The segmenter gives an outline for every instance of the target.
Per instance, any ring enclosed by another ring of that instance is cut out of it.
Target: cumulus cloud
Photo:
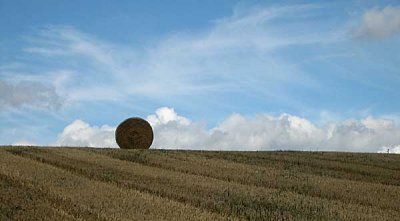
[[[152,126],[158,126],[167,124],[170,122],[175,122],[182,125],[186,125],[186,126],[191,124],[190,120],[184,117],[178,115],[173,108],[163,107],[156,110],[156,114],[154,115],[150,115],[146,118]]]
[[[30,106],[47,109],[54,110],[60,108],[62,104],[62,99],[56,92],[55,88],[52,86],[43,84],[39,82],[29,81],[22,81],[14,84],[0,79],[0,110],[4,108],[13,107]]]
[[[380,39],[390,37],[400,33],[400,7],[388,6],[382,9],[375,8],[367,11],[363,14],[362,20],[358,27],[355,28],[352,32],[353,37],[357,38],[374,39]]]
[[[172,108],[164,107],[156,110],[155,114],[149,115],[147,119],[153,127],[155,138],[151,148],[181,149],[224,150],[321,150],[375,152],[385,150],[389,145],[392,153],[399,152],[400,138],[400,129],[392,120],[369,117],[361,120],[350,119],[342,122],[333,123],[320,127],[315,125],[307,119],[287,114],[276,116],[268,114],[261,114],[251,117],[246,117],[239,114],[232,114],[214,128],[208,129],[204,123],[195,122],[177,114]],[[98,127],[90,125],[78,119],[67,126],[59,136],[57,145],[80,146],[103,146],[116,147],[114,136],[115,127],[105,126]]]
[[[91,125],[81,120],[76,120],[64,128],[63,133],[59,134],[58,139],[54,144],[60,146],[70,146],[93,147],[117,147],[114,136],[115,127],[111,127],[107,125],[104,125],[100,127],[95,126],[91,126]]]

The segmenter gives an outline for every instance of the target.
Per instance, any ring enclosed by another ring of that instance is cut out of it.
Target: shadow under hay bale
[[[129,118],[123,121],[117,128],[115,133],[116,141],[120,148],[125,149],[149,149],[153,141],[153,131],[151,126],[146,120],[136,117],[132,117],[134,118]]]

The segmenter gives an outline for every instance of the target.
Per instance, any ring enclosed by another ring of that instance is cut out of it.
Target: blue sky
[[[167,4],[162,1],[0,1],[0,144],[20,143],[74,145],[111,145],[102,135],[105,130],[109,141],[114,126],[127,117],[136,116],[152,119],[160,138],[167,134],[178,136],[183,133],[178,128],[187,131],[197,127],[194,133],[205,133],[207,142],[194,141],[187,143],[195,135],[189,134],[182,141],[156,140],[158,146],[171,145],[202,148],[233,145],[215,137],[214,131],[235,135],[243,117],[243,124],[248,125],[260,116],[269,116],[258,120],[266,120],[261,129],[265,134],[252,133],[253,141],[242,141],[255,149],[304,148],[308,146],[328,145],[331,150],[376,151],[384,146],[397,147],[400,141],[395,138],[399,133],[400,87],[400,6],[397,1],[300,1],[172,1]],[[362,139],[371,140],[374,134],[379,134],[378,143],[367,142],[360,144],[348,143],[349,137],[337,137],[337,142],[322,140],[306,142],[294,139],[293,133],[285,129],[273,138],[267,126],[270,118],[275,118],[274,125],[282,125],[286,119],[292,129],[297,127],[294,119],[304,119],[298,128],[315,127],[323,133],[322,137],[329,137],[329,128],[334,124],[338,135],[342,126],[359,135],[359,127],[369,131]],[[77,137],[65,137],[68,126],[88,133]],[[222,128],[232,120],[239,120],[226,129]],[[366,119],[375,119],[374,127],[367,123]],[[284,143],[285,138],[293,141]]]

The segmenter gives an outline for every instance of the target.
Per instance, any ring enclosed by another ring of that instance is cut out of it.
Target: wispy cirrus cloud
[[[332,33],[328,36],[319,34],[320,27],[310,28],[310,32],[298,34],[299,28],[295,28],[305,16],[313,16],[314,10],[319,9],[318,5],[295,5],[293,6],[265,7],[253,7],[249,9],[237,9],[232,16],[215,21],[210,29],[194,32],[182,32],[173,34],[151,47],[121,46],[103,41],[70,27],[51,26],[41,31],[38,36],[30,38],[32,46],[25,49],[26,52],[43,56],[47,59],[63,59],[67,68],[75,68],[76,75],[71,77],[80,82],[69,89],[70,98],[75,100],[110,99],[123,100],[130,96],[142,96],[156,98],[164,98],[172,96],[234,92],[246,94],[256,94],[287,103],[297,102],[285,93],[285,88],[289,86],[312,91],[318,85],[313,78],[294,65],[277,56],[275,51],[287,47],[314,44],[321,44],[337,40],[337,33]],[[284,29],[275,23],[280,19],[284,20],[288,28]]]

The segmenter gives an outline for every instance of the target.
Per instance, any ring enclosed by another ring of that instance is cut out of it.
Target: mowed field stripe
[[[144,166],[136,163],[131,163],[88,152],[80,149],[56,148],[50,150],[40,149],[42,156],[37,160],[47,158],[45,162],[48,163],[52,160],[57,161],[60,167],[60,161],[76,167],[76,172],[95,179],[104,179],[104,174],[107,174],[107,182],[117,183],[121,186],[152,192],[152,193],[207,209],[212,212],[232,215],[246,219],[262,219],[266,218],[299,219],[317,220],[324,219],[343,219],[347,218],[358,219],[391,219],[399,216],[399,213],[391,210],[383,210],[373,207],[327,200],[274,189],[255,187],[198,176],[170,171],[153,167]],[[81,167],[73,161],[68,162],[69,158],[80,161],[85,160],[96,165]],[[60,155],[65,158],[56,158]]]
[[[126,188],[121,188],[111,183],[106,183],[93,180],[72,173],[54,166],[38,162],[28,158],[17,156],[0,149],[0,174],[8,177],[13,180],[23,184],[32,186],[39,190],[47,192],[63,202],[69,202],[64,206],[71,209],[67,212],[76,212],[76,208],[89,211],[91,215],[87,217],[81,217],[85,219],[101,220],[102,218],[108,220],[176,220],[177,218],[185,220],[226,220],[227,218],[220,215],[207,212],[191,206],[173,201],[153,195]]]
[[[371,166],[366,166],[348,163],[343,163],[312,159],[304,157],[290,156],[285,155],[279,156],[263,152],[251,152],[253,153],[245,152],[226,152],[222,154],[218,154],[214,152],[206,152],[208,151],[200,152],[191,151],[183,154],[195,157],[204,157],[210,159],[221,159],[239,163],[262,166],[269,168],[271,167],[279,169],[286,169],[297,172],[313,174],[326,177],[330,177],[358,181],[400,186],[400,171],[393,170],[389,170]],[[180,155],[175,152],[174,154]]]
[[[383,171],[385,171],[384,174],[395,174],[395,176],[400,176],[399,170],[400,166],[400,159],[399,157],[386,154],[370,154],[360,153],[358,158],[352,157],[347,153],[336,153],[336,156],[332,153],[319,152],[315,153],[297,152],[287,152],[284,151],[280,152],[272,152],[271,154],[267,154],[267,152],[263,152],[258,156],[274,157],[274,159],[279,158],[288,158],[288,161],[291,162],[298,161],[298,159],[307,159],[316,164],[325,163],[331,168],[338,168],[338,164],[340,169],[348,170],[352,172],[369,175],[371,174],[367,171],[372,171],[374,175],[379,174]],[[250,157],[253,157],[254,153],[244,153]],[[304,163],[301,160],[300,163]]]
[[[239,183],[247,185],[262,187],[279,189],[281,191],[291,191],[301,194],[324,198],[331,200],[339,200],[345,203],[354,203],[363,205],[379,207],[382,209],[390,209],[400,211],[399,205],[400,201],[400,187],[359,181],[355,181],[312,175],[299,172],[295,174],[289,170],[263,167],[253,165],[238,163],[224,160],[208,159],[195,156],[185,157],[180,158],[176,156],[171,158],[168,153],[155,151],[115,150],[101,150],[88,148],[82,150],[110,156],[114,158],[170,170],[180,172],[214,178],[226,181]]]
[[[35,188],[22,185],[18,182],[0,173],[0,205],[1,211],[0,216],[0,220],[34,220],[41,216],[41,220],[79,220],[79,218],[70,214],[61,208],[56,206],[48,197],[46,194]]]
[[[398,171],[400,170],[400,156],[395,154],[387,154],[365,153],[353,153],[331,152],[274,152],[277,156],[281,155],[289,155],[299,157],[317,159],[326,161],[330,161],[342,163],[357,164],[357,165],[377,167],[378,168],[391,170]]]

